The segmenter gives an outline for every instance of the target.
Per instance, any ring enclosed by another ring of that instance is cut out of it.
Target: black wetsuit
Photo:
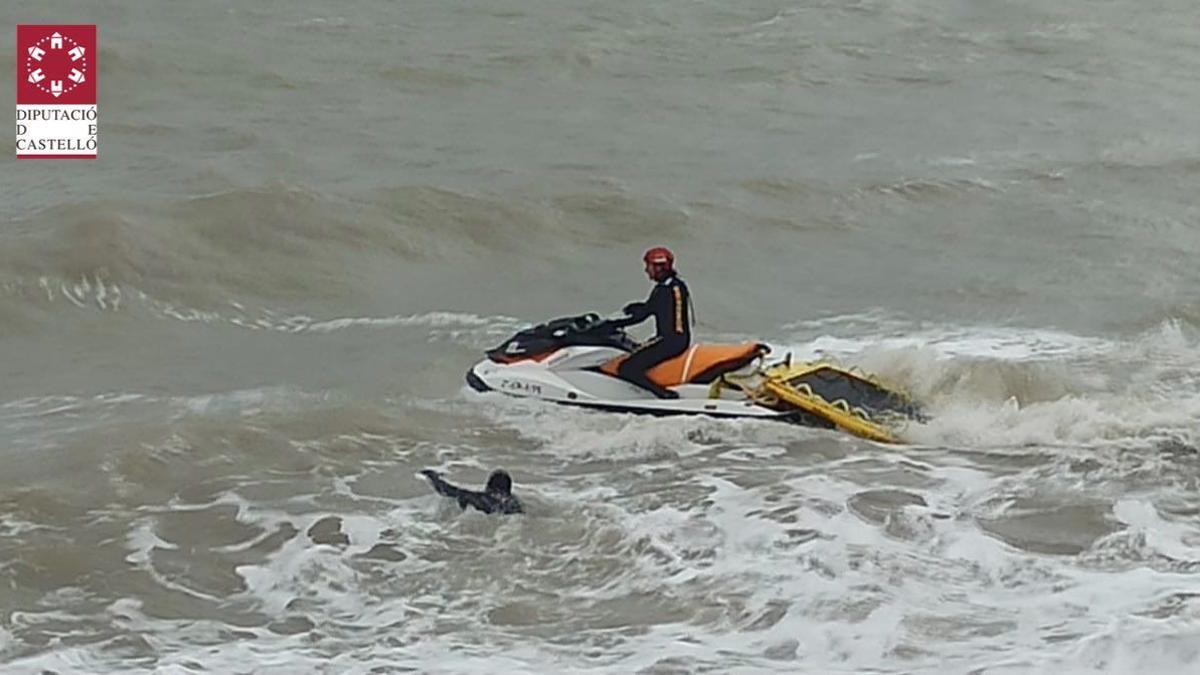
[[[677,394],[650,381],[646,374],[649,369],[684,352],[689,347],[691,340],[691,307],[690,294],[686,285],[675,273],[656,283],[646,302],[627,305],[625,311],[631,317],[618,323],[624,326],[638,324],[653,315],[656,323],[656,337],[646,342],[622,361],[618,368],[618,374],[624,379],[650,391],[660,398],[676,398]]]
[[[433,488],[438,494],[456,499],[460,507],[465,510],[469,506],[488,514],[498,513],[503,514],[523,514],[523,505],[511,492],[511,481],[504,473],[504,480],[496,481],[498,472],[494,473],[488,482],[488,490],[481,492],[464,489],[446,482],[436,471],[426,469],[419,472],[428,479]]]

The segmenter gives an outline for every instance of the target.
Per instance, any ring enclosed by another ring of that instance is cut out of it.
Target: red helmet
[[[652,265],[665,267],[667,269],[673,269],[674,260],[674,256],[670,250],[664,247],[654,247],[645,252],[643,259],[647,266]]]

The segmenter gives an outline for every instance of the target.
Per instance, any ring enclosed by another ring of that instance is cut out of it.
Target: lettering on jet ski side
[[[542,395],[542,390],[541,385],[526,382],[504,379],[500,380],[500,388],[503,390],[517,392],[534,395]]]

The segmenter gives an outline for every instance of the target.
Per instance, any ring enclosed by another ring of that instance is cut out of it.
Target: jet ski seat
[[[687,383],[702,384],[710,383],[722,374],[739,369],[768,352],[770,348],[760,343],[751,342],[736,345],[718,344],[694,344],[678,356],[663,362],[648,371],[649,379],[660,386],[669,387]],[[628,355],[622,355],[603,364],[599,370],[613,376],[618,376],[618,367]]]

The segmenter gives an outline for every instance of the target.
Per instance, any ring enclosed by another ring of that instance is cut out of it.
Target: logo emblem
[[[56,31],[44,36],[25,50],[26,81],[45,93],[57,98],[69,93],[87,81],[88,59],[88,48],[70,37]]]
[[[96,106],[97,78],[97,45],[95,25],[17,25],[17,77],[16,136],[17,156],[21,158],[96,158],[98,145],[97,136],[98,123]]]

